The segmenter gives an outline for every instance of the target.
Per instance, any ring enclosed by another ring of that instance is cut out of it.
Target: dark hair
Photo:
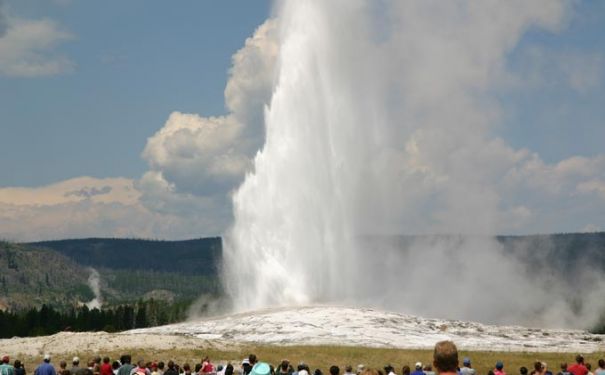
[[[540,372],[541,371],[543,367],[541,362],[540,361],[536,361],[534,364],[534,369],[536,372]]]
[[[434,350],[433,358],[434,364],[438,371],[439,372],[457,372],[459,363],[458,358],[458,353],[456,345],[451,341],[445,340],[447,341],[441,341],[436,344]]]
[[[163,361],[159,361],[161,362],[158,362],[158,369],[163,370],[165,366],[164,362]]]
[[[322,371],[318,368],[316,370],[315,368],[314,375],[323,375]]]
[[[121,356],[121,363],[124,364],[130,364],[131,362],[131,355],[127,354],[125,354]]]
[[[195,371],[196,373],[200,371],[202,367],[202,364],[201,363],[197,363],[195,366]]]
[[[599,359],[598,362],[599,367],[604,368],[605,368],[605,360],[603,359]]]
[[[576,362],[579,363],[579,364],[584,362],[584,358],[583,356],[579,354],[579,355],[576,356]]]
[[[283,359],[280,365],[281,370],[283,371],[287,371],[289,366],[289,361],[284,359],[284,361]]]
[[[190,365],[188,364],[190,363],[185,363],[183,366],[183,370],[188,371],[192,370],[191,369]]]
[[[350,365],[346,365],[345,367],[345,371],[348,372],[352,372],[352,366]]]
[[[171,360],[169,360],[168,364],[167,364],[169,369],[174,369],[175,365],[175,363]]]
[[[585,366],[585,367],[590,371],[592,367],[590,363],[586,363]]]
[[[251,365],[253,365],[257,362],[257,358],[255,354],[250,354],[248,358]]]
[[[331,375],[339,375],[340,371],[339,367],[335,365],[334,365],[329,368],[329,371]]]
[[[520,367],[519,371],[521,375],[527,375],[528,373],[528,369],[526,367],[522,366],[523,367]]]
[[[409,375],[411,371],[409,366],[408,365],[404,365],[402,368],[402,375]]]
[[[15,360],[14,362],[14,366],[12,367],[19,368],[23,365],[22,364],[20,360]]]
[[[567,363],[563,362],[564,363],[561,363],[560,367],[563,372],[566,372],[567,371],[567,367],[568,367]]]
[[[384,368],[385,373],[387,373],[387,374],[393,371],[393,367],[390,365],[386,365]]]
[[[233,375],[234,368],[233,368],[232,364],[229,363],[226,367],[225,370],[225,375]]]
[[[117,361],[113,361],[112,364],[112,369],[116,370],[117,369],[120,367],[120,363]]]

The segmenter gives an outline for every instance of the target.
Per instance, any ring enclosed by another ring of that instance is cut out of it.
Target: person
[[[127,354],[125,354],[120,357],[121,366],[118,370],[117,375],[130,375],[131,372],[134,367],[131,363],[132,357],[131,359],[131,355]]]
[[[415,365],[415,370],[410,374],[413,375],[425,375],[422,369],[423,367],[421,362],[417,362]]]
[[[189,363],[186,363],[183,365],[184,375],[190,375],[192,374],[191,367]]]
[[[410,367],[406,365],[405,364],[402,368],[402,375],[410,375],[411,371]]]
[[[329,371],[330,375],[340,375],[340,368],[338,366],[334,365],[332,365],[329,369]]]
[[[457,346],[451,341],[446,341],[441,341],[436,343],[434,348],[433,359],[433,365],[437,373],[441,375],[458,375],[458,366],[459,364]]]
[[[68,370],[67,369],[67,362],[63,360],[61,360],[59,364],[59,369],[57,372],[58,375],[70,375],[70,371]]]
[[[560,368],[560,370],[558,374],[556,375],[570,375],[570,374],[568,370],[567,371],[568,367],[567,363],[563,362],[565,363],[561,363]]]
[[[425,375],[436,375],[434,371],[432,369],[432,365],[430,364],[426,364],[423,369]]]
[[[137,362],[137,366],[131,370],[129,375],[151,375],[150,371],[147,368],[146,363],[143,359],[139,359]]]
[[[242,361],[241,365],[242,373],[244,375],[248,375],[250,372],[252,368],[252,367],[250,364],[249,358],[244,358]]]
[[[392,365],[388,364],[385,367],[384,365],[384,370],[386,375],[396,375],[394,371],[394,369]]]
[[[594,375],[592,371],[591,372],[592,368],[592,367],[590,363],[586,363],[585,365],[588,371],[588,373],[586,374],[590,375]]]
[[[598,367],[595,371],[595,375],[605,375],[605,360],[603,359],[599,359],[598,362]]]
[[[534,365],[534,369],[531,373],[530,375],[544,375],[544,370],[545,370],[542,364],[543,363],[539,361],[535,361]]]
[[[15,360],[14,365],[14,375],[26,375],[26,371],[23,363],[19,360]]]
[[[576,358],[576,363],[572,365],[570,365],[567,369],[568,372],[574,375],[586,375],[588,374],[588,370],[584,364],[584,357],[581,355],[577,355]]]
[[[471,361],[469,357],[465,357],[463,360],[463,367],[460,368],[460,375],[475,375],[476,371],[472,368]]]
[[[167,369],[164,373],[164,375],[179,375],[179,374],[175,367],[175,363],[171,360],[167,362]]]
[[[51,356],[49,354],[45,354],[43,358],[43,362],[34,370],[34,375],[56,375],[56,372],[54,367],[50,364],[51,360]]]
[[[77,374],[78,370],[80,369],[79,365],[80,361],[79,357],[75,356],[72,360],[72,367],[70,370],[71,374],[73,375]]]
[[[200,371],[200,375],[204,375],[213,373],[214,371],[214,366],[211,362],[209,357],[207,355],[202,362],[202,367]]]
[[[2,361],[0,365],[0,375],[14,375],[15,373],[15,368],[10,363],[10,356],[6,355],[2,357]]]
[[[249,354],[249,357],[248,357],[250,364],[252,367],[258,362],[257,360],[257,356],[254,354]]]
[[[352,364],[351,366],[350,364],[345,366],[345,371],[343,375],[354,375],[354,373],[352,371]],[[603,375],[605,375],[604,373]]]
[[[234,368],[232,364],[230,363],[229,362],[225,368],[225,375],[233,375],[234,371]]]
[[[528,375],[528,369],[526,367],[522,366],[523,367],[520,367],[519,371],[520,375]]]
[[[116,360],[112,362],[112,371],[113,375],[117,375],[119,369],[121,365],[119,361]]]
[[[504,365],[502,361],[497,361],[494,371],[494,375],[506,375],[505,371],[503,369]]]
[[[270,367],[267,363],[261,362],[255,362],[255,364],[252,369],[250,373],[252,375],[271,375],[271,371]],[[252,360],[256,361],[256,357]]]
[[[361,373],[363,373],[365,369],[365,365],[361,364],[358,364],[357,369],[357,375],[361,375]]]
[[[102,361],[102,363],[100,366],[100,375],[113,375],[113,369],[111,364],[110,363],[110,358],[106,356],[105,356]]]
[[[276,372],[277,375],[292,375],[292,372],[290,368],[290,364],[288,360],[287,359],[283,359],[281,362],[281,363]]]

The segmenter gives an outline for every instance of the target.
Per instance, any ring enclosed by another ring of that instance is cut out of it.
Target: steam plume
[[[90,310],[95,308],[100,309],[102,305],[102,297],[100,287],[100,275],[97,270],[91,267],[89,268],[90,272],[88,279],[88,284],[95,297],[89,302],[85,304]]]
[[[500,119],[496,90],[507,79],[506,56],[530,27],[556,31],[566,21],[564,1],[509,2],[367,1],[291,1],[279,3],[280,43],[278,76],[266,117],[266,143],[254,160],[254,169],[233,197],[235,224],[225,238],[225,284],[238,310],[280,305],[334,302],[377,305],[424,315],[505,323],[509,322],[543,325],[578,325],[594,319],[598,309],[590,299],[578,309],[564,300],[574,289],[553,279],[547,265],[534,270],[506,252],[493,237],[500,221],[509,219],[497,188],[522,156],[491,133],[491,126]],[[401,233],[423,234],[401,248],[400,244],[366,239]],[[587,279],[602,284],[587,271]]]

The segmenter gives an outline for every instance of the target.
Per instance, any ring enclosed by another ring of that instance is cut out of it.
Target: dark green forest
[[[86,331],[99,331],[114,332],[128,330],[136,328],[143,328],[184,321],[191,301],[183,301],[171,304],[151,299],[147,301],[140,301],[135,304],[123,305],[100,309],[90,309],[86,306],[74,307],[64,310],[57,310],[51,306],[43,305],[39,308],[17,311],[0,311],[0,338],[22,337],[48,335],[63,331],[81,332]]]

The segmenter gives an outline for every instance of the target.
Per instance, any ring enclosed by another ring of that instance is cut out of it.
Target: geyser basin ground
[[[208,340],[216,340],[224,342],[277,345],[336,345],[390,348],[423,349],[432,348],[437,341],[448,339],[452,340],[465,350],[564,352],[592,352],[605,350],[604,336],[591,334],[580,330],[542,329],[513,326],[493,326],[470,322],[438,319],[427,319],[409,315],[364,308],[355,308],[331,306],[310,306],[261,310],[171,325],[131,331],[129,333],[139,333],[163,335],[178,334]]]

